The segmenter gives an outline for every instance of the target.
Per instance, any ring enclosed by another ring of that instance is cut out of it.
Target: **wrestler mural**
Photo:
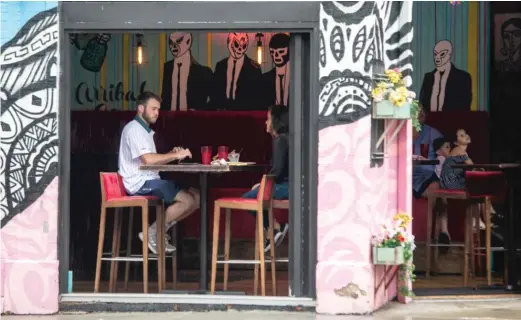
[[[162,91],[162,100],[161,109],[164,110],[184,111],[189,110],[206,110],[211,88],[213,75],[211,69],[198,63],[192,56],[191,51],[193,40],[191,33],[176,32],[169,35],[168,43],[173,59],[164,64]]]
[[[257,62],[248,57],[246,53],[249,45],[249,38],[247,33],[237,33],[233,32],[228,34],[227,41],[229,56],[219,61],[215,66],[213,91],[211,97],[212,110],[259,110],[265,108],[264,98],[262,100],[262,74],[260,66]]]
[[[452,111],[457,110],[466,111],[470,111],[472,99],[472,81],[469,73],[456,67],[451,61],[453,51],[453,47],[451,42],[447,40],[441,40],[435,46],[433,52],[435,70],[425,74],[422,84],[419,100],[425,111],[430,112]]]
[[[274,68],[263,74],[263,80],[266,91],[266,105],[271,105],[278,104],[288,106],[289,104],[290,67],[289,58],[290,57],[289,52],[290,36],[284,33],[277,33],[272,36],[269,43],[269,47],[270,55],[274,65]]]

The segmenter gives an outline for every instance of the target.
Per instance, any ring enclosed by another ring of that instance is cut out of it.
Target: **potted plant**
[[[381,229],[379,234],[373,237],[372,246],[373,244],[373,263],[376,265],[399,265],[401,273],[401,280],[410,279],[412,283],[414,280],[414,266],[412,262],[413,253],[415,249],[415,244],[414,237],[407,228],[413,218],[404,213],[399,213],[394,216],[392,220],[382,224]],[[399,291],[405,296],[411,296],[414,294],[405,286]]]
[[[378,119],[412,119],[413,125],[416,129],[421,130],[420,124],[418,120],[418,100],[415,100],[415,93],[407,89],[401,73],[397,68],[390,70],[385,70],[385,74],[380,76],[375,76],[376,86],[372,91],[373,105],[373,118]]]

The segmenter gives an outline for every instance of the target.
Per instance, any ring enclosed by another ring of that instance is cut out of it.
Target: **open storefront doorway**
[[[75,199],[79,199],[75,186],[82,183],[73,177],[73,172],[82,170],[74,167],[71,157],[74,135],[72,124],[74,117],[72,106],[77,99],[86,100],[87,96],[83,83],[78,91],[72,88],[73,48],[67,41],[78,42],[78,35],[93,34],[109,34],[135,40],[132,44],[136,45],[145,38],[152,38],[154,34],[177,32],[195,32],[199,34],[226,34],[230,32],[263,33],[271,34],[280,33],[290,33],[289,57],[291,61],[290,114],[290,199],[288,245],[287,288],[286,297],[313,299],[315,294],[316,234],[316,176],[317,130],[316,121],[318,97],[318,39],[316,22],[318,11],[317,4],[296,5],[284,4],[285,8],[267,3],[246,4],[226,3],[146,3],[125,3],[95,4],[64,2],[59,6],[62,22],[61,66],[63,70],[60,81],[60,118],[60,216],[60,291],[66,301],[77,301],[100,300],[92,292],[76,293],[74,275],[70,273],[73,264],[72,257],[78,256],[78,246],[74,244],[73,208]],[[86,59],[83,51],[80,58],[83,67],[96,68],[96,58],[93,54],[90,59]],[[131,111],[132,93],[121,89],[122,103]],[[92,226],[90,238],[94,246],[97,239],[98,226]],[[128,297],[116,297],[106,298],[114,302],[129,302]],[[211,303],[212,297],[218,302],[220,296],[207,296],[203,303]],[[236,21],[275,21],[279,23],[231,22]],[[197,245],[189,248],[190,255],[197,255]],[[198,222],[199,228],[208,228],[208,221]],[[111,97],[117,96],[117,82]],[[229,22],[211,23],[217,17],[223,17],[216,20]],[[96,49],[98,53],[104,48],[103,44]],[[269,53],[264,53],[264,59],[269,59]],[[255,300],[249,300],[248,304],[256,304]],[[256,44],[256,39],[250,39],[250,43]],[[102,104],[93,102],[95,108]],[[191,300],[202,302],[194,296]],[[135,21],[128,17],[138,17]],[[113,231],[108,226],[107,233]],[[92,87],[90,94],[96,91]],[[271,304],[265,300],[262,304]]]

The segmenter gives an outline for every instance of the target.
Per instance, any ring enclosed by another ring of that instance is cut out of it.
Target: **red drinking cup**
[[[204,146],[202,147],[201,148],[201,162],[203,165],[207,165],[211,164],[212,154],[212,147],[210,146]]]
[[[229,149],[227,146],[219,146],[218,149],[218,159],[225,159],[223,160],[228,161],[228,157]]]
[[[429,153],[429,144],[421,144],[421,156],[427,159],[428,159]]]

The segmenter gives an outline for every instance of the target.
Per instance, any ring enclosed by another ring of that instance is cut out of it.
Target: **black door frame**
[[[290,242],[289,251],[290,296],[315,298],[315,271],[317,259],[317,196],[318,174],[318,144],[319,44],[319,2],[134,2],[59,2],[60,28],[60,88],[59,136],[60,140],[59,165],[60,186],[59,199],[59,243],[58,252],[60,261],[59,274],[61,295],[68,292],[70,225],[70,134],[71,110],[68,106],[70,102],[70,55],[68,43],[68,34],[74,32],[163,32],[167,30],[183,30],[216,32],[243,31],[292,32],[290,55],[293,66],[290,109],[291,127],[290,182]]]

